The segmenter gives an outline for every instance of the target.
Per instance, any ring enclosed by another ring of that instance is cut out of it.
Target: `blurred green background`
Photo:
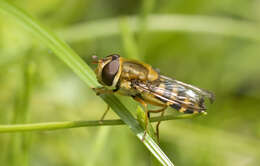
[[[115,53],[125,56],[141,59],[159,69],[163,74],[214,92],[217,98],[213,105],[208,105],[208,115],[194,119],[162,122],[160,136],[161,147],[174,163],[181,166],[224,166],[257,166],[260,162],[260,68],[260,50],[259,45],[260,33],[255,32],[256,39],[244,37],[249,31],[241,31],[231,36],[238,26],[234,25],[225,35],[210,33],[187,33],[193,30],[149,32],[149,23],[159,19],[145,19],[150,14],[173,16],[177,14],[193,16],[203,23],[205,16],[214,23],[215,17],[250,23],[250,25],[256,26],[260,20],[260,1],[256,0],[247,1],[243,0],[210,1],[200,0],[162,0],[158,1],[116,0],[47,0],[43,1],[23,0],[15,0],[14,4],[23,9],[39,20],[42,24],[54,31],[63,39],[91,66],[91,55],[102,57]],[[81,120],[99,120],[106,108],[105,103],[98,97],[62,62],[40,42],[14,20],[0,13],[0,124],[27,123]],[[81,165],[146,166],[151,164],[151,156],[144,146],[126,126],[112,127],[78,128],[45,132],[32,132],[24,134],[0,134],[0,165],[15,165],[52,166],[61,165],[68,166]],[[121,16],[136,16],[137,22],[137,33],[132,33],[129,23]],[[213,29],[220,29],[223,25],[217,23],[214,27],[207,27],[201,32]],[[111,111],[106,118],[110,119],[118,117]],[[112,19],[120,19],[118,26]],[[173,110],[169,109],[167,113],[172,114]],[[193,28],[194,22],[188,22]],[[114,26],[118,27],[115,32]]]

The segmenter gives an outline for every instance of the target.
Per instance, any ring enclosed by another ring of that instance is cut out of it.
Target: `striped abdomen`
[[[155,96],[157,99],[180,112],[189,113],[195,113],[204,112],[206,109],[203,103],[204,102],[202,97],[201,97],[195,92],[181,85],[175,83],[168,80],[160,80],[159,83],[153,83],[149,86],[150,91],[154,92]]]

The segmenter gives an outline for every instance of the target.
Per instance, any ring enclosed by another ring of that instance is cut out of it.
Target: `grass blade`
[[[218,35],[240,38],[260,42],[260,35],[256,35],[260,33],[260,29],[258,24],[253,22],[237,20],[229,18],[217,17],[209,16],[205,16],[178,15],[175,14],[171,15],[150,15],[147,19],[147,31],[154,32],[177,32],[200,33]],[[75,42],[83,40],[105,37],[116,35],[120,34],[120,28],[117,26],[120,22],[120,18],[113,18],[111,19],[104,19],[96,21],[78,24],[58,31],[66,41]],[[138,17],[134,16],[129,17],[125,17],[125,19],[128,19],[129,25],[129,29],[134,32],[139,31]]]

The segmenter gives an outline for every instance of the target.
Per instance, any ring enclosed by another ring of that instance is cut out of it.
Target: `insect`
[[[112,93],[119,93],[119,94],[132,97],[135,100],[143,105],[146,114],[145,123],[145,133],[143,137],[145,137],[148,121],[149,116],[150,118],[150,113],[161,113],[162,117],[167,107],[171,107],[177,110],[177,111],[189,114],[203,113],[206,114],[206,108],[204,102],[204,98],[208,98],[212,102],[214,101],[214,97],[213,93],[203,90],[192,85],[187,84],[177,80],[172,79],[168,77],[162,75],[150,65],[134,60],[127,59],[115,54],[106,57],[102,59],[97,59],[99,58],[93,55],[93,63],[96,63],[98,65],[95,71],[97,78],[98,82],[104,86],[99,88],[94,88],[97,94]],[[147,105],[148,104],[161,107],[157,110],[148,110]],[[157,136],[159,140],[159,130],[160,120],[156,125]]]

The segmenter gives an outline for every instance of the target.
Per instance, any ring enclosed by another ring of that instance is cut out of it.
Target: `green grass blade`
[[[13,6],[7,2],[5,1],[0,1],[0,10],[12,16],[18,21],[22,23],[26,29],[27,29],[34,34],[49,48],[63,61],[89,86],[90,86],[94,87],[99,85],[98,84],[95,78],[95,75],[91,68],[87,65],[85,63],[68,45],[57,37],[52,32],[41,26],[39,24],[36,20],[34,20],[25,12],[18,8]]]
[[[139,52],[142,56],[143,60],[145,56],[146,40],[147,36],[148,36],[149,31],[147,31],[148,29],[148,17],[154,8],[155,6],[156,0],[142,0],[142,4],[141,11],[139,15],[138,24],[138,32],[137,30],[138,36],[138,44]]]
[[[28,121],[28,116],[29,106],[33,84],[34,70],[34,64],[31,60],[31,51],[29,51],[28,54],[27,58],[24,57],[23,62],[21,66],[21,69],[23,77],[22,80],[23,84],[21,88],[17,91],[17,98],[15,104],[16,105],[14,110],[13,117],[13,123],[16,124],[27,123]],[[23,166],[28,165],[29,157],[30,156],[29,152],[31,141],[31,137],[30,133],[17,133],[12,136],[10,140],[10,149],[9,147],[10,153],[10,157],[14,160],[10,161],[10,165],[16,165],[18,164]]]
[[[129,23],[127,18],[122,17],[120,20],[120,21],[119,25],[122,38],[123,47],[125,51],[126,57],[130,58],[131,59],[141,59],[141,57],[138,51],[138,47],[137,47],[133,32],[129,29]]]
[[[98,130],[94,144],[90,153],[91,156],[89,160],[85,161],[87,166],[93,166],[97,165],[97,163],[102,155],[103,155],[103,148],[104,150],[108,142],[109,136],[109,132],[111,131],[111,127],[107,127],[105,128],[101,128]]]
[[[3,0],[0,0],[0,11],[1,11],[11,16],[18,21],[31,32],[47,46],[66,64],[90,87],[94,87],[99,86],[95,78],[95,74],[88,65],[86,65],[84,61],[64,42],[58,38],[52,33],[41,26],[37,21],[32,18],[22,10]],[[144,131],[140,125],[123,104],[122,105],[115,96],[111,95],[107,96],[105,94],[102,98],[106,101],[117,114],[130,128],[141,141]],[[148,134],[143,142],[147,148],[157,159],[163,165],[173,165],[172,163],[159,147]]]
[[[150,15],[147,19],[147,30],[153,32],[177,32],[200,33],[218,35],[240,38],[255,41],[260,41],[260,29],[258,24],[253,22],[237,20],[229,18],[216,17],[210,16],[204,16],[196,15],[198,16],[184,15]],[[120,34],[120,29],[118,25],[120,21],[120,18],[113,18],[111,19],[106,19],[90,22],[78,24],[58,31],[66,41],[75,42],[83,40],[103,37],[107,37]],[[129,25],[129,29],[134,32],[137,32],[139,29],[138,18],[134,16],[132,17],[128,17]]]

